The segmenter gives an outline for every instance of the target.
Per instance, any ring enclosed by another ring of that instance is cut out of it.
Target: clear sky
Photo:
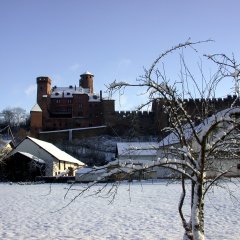
[[[120,81],[133,81],[143,73],[143,67],[149,67],[154,59],[158,56],[160,52],[180,42],[185,42],[190,36],[193,41],[209,39],[215,39],[215,43],[205,49],[211,53],[232,53],[239,54],[240,42],[240,16],[239,12],[240,6],[240,0],[204,0],[198,1],[186,0],[71,0],[0,0],[0,104],[0,111],[7,107],[21,107],[29,111],[36,102],[36,76],[49,76],[52,80],[52,85],[62,86],[77,85],[79,80],[79,75],[88,70],[95,75],[94,81],[95,91],[106,90],[105,85],[116,79]],[[128,91],[120,103],[116,95],[117,110],[131,110],[141,101],[141,97],[137,97],[135,92]]]

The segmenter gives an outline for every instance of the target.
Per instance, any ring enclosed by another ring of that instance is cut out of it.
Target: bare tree
[[[239,95],[233,100],[231,106],[225,110],[214,109],[209,102],[209,98],[214,97],[217,88],[221,81],[230,76],[236,81],[239,74],[238,65],[235,60],[228,58],[224,55],[221,55],[221,59],[217,60],[218,55],[207,55],[207,57],[212,63],[216,63],[217,69],[216,73],[206,78],[201,64],[199,64],[199,75],[196,76],[192,73],[185,60],[184,51],[189,48],[197,54],[196,46],[210,42],[208,41],[192,42],[188,41],[171,48],[164,52],[154,61],[152,65],[135,83],[119,82],[115,81],[108,86],[110,92],[122,90],[127,87],[141,87],[145,90],[148,97],[146,103],[140,106],[140,109],[152,103],[157,101],[162,107],[169,120],[169,126],[163,130],[171,134],[159,143],[158,158],[154,161],[133,162],[129,160],[120,161],[116,160],[101,168],[107,168],[108,172],[104,174],[96,181],[88,185],[80,194],[81,195],[98,182],[105,178],[126,179],[137,172],[144,172],[153,167],[162,167],[167,168],[174,172],[181,179],[182,193],[180,197],[178,210],[180,215],[183,227],[185,231],[183,239],[190,240],[201,240],[205,239],[204,226],[204,207],[205,197],[208,191],[229,173],[231,172],[233,166],[229,166],[222,168],[218,162],[218,158],[224,156],[239,161],[239,138],[238,127],[239,129],[238,116],[240,113],[240,108],[236,107]],[[179,79],[172,79],[167,76],[164,60],[170,55],[172,56],[175,52],[180,55],[180,70]],[[191,203],[189,207],[191,214],[189,216],[184,213],[183,208],[187,191],[190,191]],[[114,199],[119,182],[115,182],[106,194]],[[193,101],[194,105],[190,110],[187,104],[185,98],[194,98],[197,96],[203,101]],[[96,194],[103,193],[107,185],[103,185],[102,187]],[[191,189],[186,188],[186,181],[191,182]]]
[[[2,111],[2,115],[4,116],[4,120],[6,124],[12,127],[18,127],[22,124],[25,125],[28,118],[28,116],[25,110],[19,107],[14,107],[16,108],[7,108]]]
[[[7,108],[2,111],[3,118],[4,116],[4,121],[7,125],[11,125],[14,114],[12,110],[9,108]]]

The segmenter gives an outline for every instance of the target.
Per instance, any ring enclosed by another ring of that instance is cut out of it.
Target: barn
[[[44,141],[31,137],[28,136],[14,148],[12,152],[10,153],[8,157],[14,157],[14,155],[18,156],[20,155],[16,153],[20,153],[21,157],[23,155],[22,152],[26,153],[31,155],[37,159],[42,159],[45,163],[45,176],[56,176],[67,170],[68,170],[68,176],[73,176],[75,175],[75,171],[76,169],[84,166],[85,164],[77,159],[58,148],[54,145],[48,142]]]

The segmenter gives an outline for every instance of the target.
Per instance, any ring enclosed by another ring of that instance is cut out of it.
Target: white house
[[[120,142],[118,143],[117,144],[116,155],[117,159],[123,162],[125,160],[129,160],[131,161],[133,165],[145,165],[150,162],[153,162],[157,160],[157,154],[159,147],[159,143],[157,142]],[[144,176],[143,176],[145,179],[154,178],[154,179],[159,178],[163,178],[172,177],[172,172],[165,168],[161,167],[152,167],[144,172]]]
[[[156,142],[118,142],[117,145],[116,154],[118,159],[121,160],[129,159],[136,160],[156,160],[156,156],[158,147],[158,143]]]
[[[238,157],[240,153],[240,135],[234,132],[228,138],[235,138],[230,147],[220,149],[218,154],[209,158],[206,167],[206,175],[209,177],[215,177],[218,172],[230,170],[224,175],[227,176],[240,177],[240,158]],[[171,149],[180,147],[180,143],[179,138],[173,131],[159,143],[159,147],[157,153],[158,158],[168,157],[172,157],[171,153],[172,151]],[[212,124],[216,122],[217,118],[221,118],[229,114],[231,115],[234,114],[234,108],[229,108],[224,110],[223,110],[214,115],[210,117],[205,119],[202,123],[194,127],[194,131],[200,136],[205,133],[207,127]],[[184,134],[186,141],[188,141],[193,151],[193,153],[197,153],[199,150],[199,146],[194,137],[193,136],[193,129],[187,124],[183,127],[184,131],[183,134]],[[208,138],[209,142],[216,140],[219,133],[225,129],[227,125],[222,124],[214,134],[215,135]],[[234,159],[232,150],[236,153]],[[228,152],[231,151],[231,154]]]
[[[56,176],[63,172],[67,170],[69,170],[69,175],[71,176],[75,175],[75,170],[80,167],[83,167],[85,164],[82,162],[63,151],[58,148],[52,144],[51,143],[34,138],[30,137],[26,137],[23,141],[18,144],[9,155],[10,156],[18,152],[27,153],[28,153],[36,157],[45,161],[46,165],[46,176]]]
[[[174,159],[179,152],[176,152],[178,148],[181,148],[178,135],[173,132],[158,143],[142,142],[133,142],[117,143],[117,158],[120,160],[128,160],[132,161],[132,164],[144,165],[148,164],[153,165],[155,164],[148,161],[155,161],[160,158],[161,159],[166,157]],[[217,154],[208,157],[206,167],[206,173],[208,177],[214,177],[218,172],[230,170],[225,176],[240,176],[240,158],[238,157],[240,153],[240,134],[236,135],[235,133],[229,137],[231,138],[235,137],[235,141],[230,140],[230,146],[224,149],[220,148]],[[207,131],[208,127],[215,123],[218,118],[220,119],[227,116],[231,116],[236,112],[232,107],[219,112],[211,117],[207,118],[200,124],[193,128],[199,137]],[[194,140],[192,127],[186,124],[183,128],[183,135],[191,148],[194,155],[198,153],[199,149],[198,143]],[[151,177],[158,178],[165,178],[178,177],[178,173],[163,167],[153,167],[152,169],[154,173]],[[216,141],[218,134],[222,134],[224,132],[224,128],[228,127],[228,124],[222,123],[216,130],[213,135],[208,138],[209,142]],[[232,152],[236,153],[234,159]]]

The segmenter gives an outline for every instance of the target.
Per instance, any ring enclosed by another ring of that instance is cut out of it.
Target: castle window
[[[56,103],[60,103],[60,99],[56,99]]]
[[[72,99],[68,99],[67,101],[69,104],[72,103]]]

